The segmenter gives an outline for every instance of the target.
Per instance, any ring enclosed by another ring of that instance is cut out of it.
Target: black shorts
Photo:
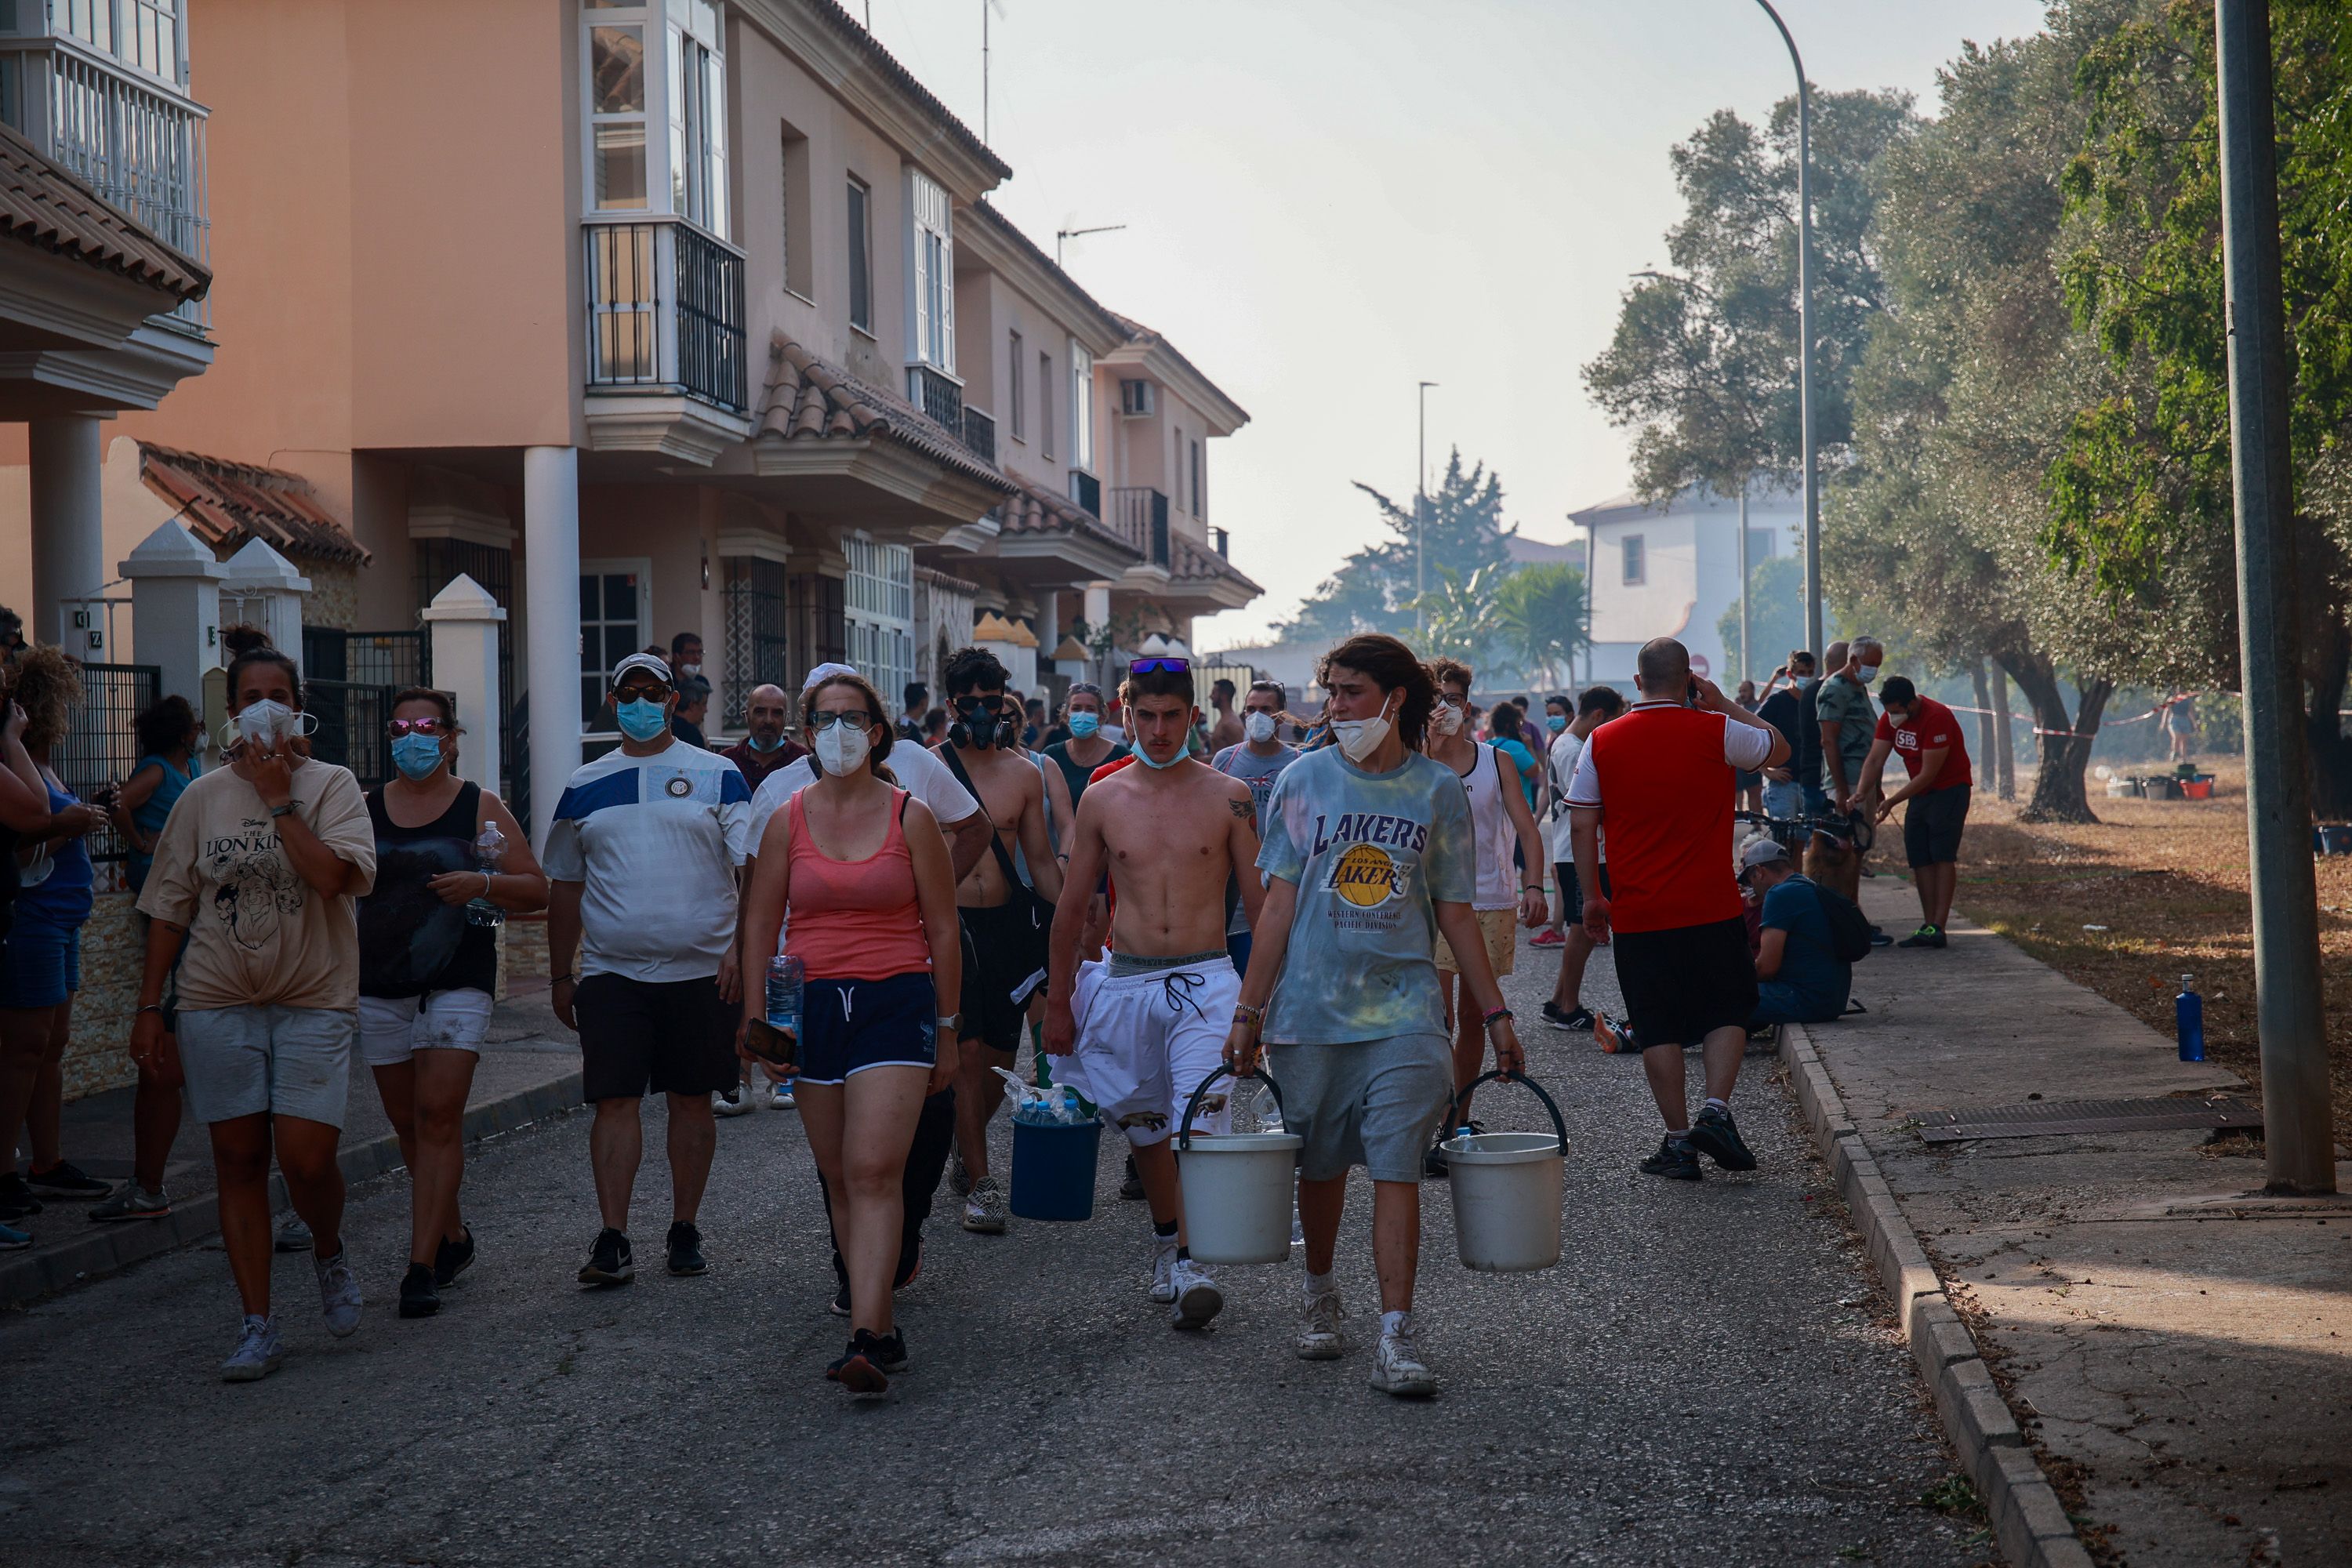
[[[1573,862],[1555,862],[1553,867],[1561,902],[1561,917],[1563,924],[1579,924],[1582,921],[1584,896],[1580,876]],[[1604,861],[1599,868],[1601,894],[1605,899],[1611,895],[1607,867]]]
[[[725,1092],[740,1081],[740,1063],[733,1045],[739,1010],[720,1001],[716,976],[669,983],[646,982],[611,973],[597,973],[578,981],[573,1000],[583,1060],[583,1102],[640,1098],[648,1090],[683,1095]]]
[[[995,907],[959,907],[964,967],[961,993],[961,1038],[980,1040],[988,1049],[1009,1054],[1017,1050],[1026,1016],[1026,1001],[1014,1002],[1012,993],[1028,981],[1034,971],[1024,963],[1022,942],[1026,915],[1012,904]]]
[[[835,1085],[868,1068],[892,1066],[931,1067],[935,1060],[936,991],[929,973],[911,973],[877,980],[809,979],[805,982],[798,1067],[800,1080],[812,1084]]]
[[[1913,868],[1956,861],[1972,793],[1971,786],[1963,784],[1932,791],[1906,802],[1904,837],[1907,864]]]
[[[1640,1046],[1696,1046],[1714,1029],[1744,1026],[1759,1003],[1758,982],[1744,915],[1719,921],[1643,932],[1615,931],[1612,941],[1615,965],[1628,1020]]]

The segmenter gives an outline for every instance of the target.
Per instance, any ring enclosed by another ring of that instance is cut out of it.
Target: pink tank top
[[[902,827],[908,792],[897,790],[885,840],[874,854],[861,860],[839,860],[827,857],[814,844],[807,827],[801,793],[790,801],[788,858],[790,890],[784,952],[800,957],[810,978],[874,980],[930,970],[930,952],[917,898],[911,858]]]

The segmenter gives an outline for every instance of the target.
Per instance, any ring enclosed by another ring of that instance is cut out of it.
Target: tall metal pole
[[[1743,479],[1739,496],[1738,559],[1740,583],[1739,596],[1739,626],[1740,645],[1737,668],[1737,679],[1743,680],[1752,679],[1750,652],[1751,634],[1749,605],[1750,554],[1748,526],[1748,494],[1747,482]]]
[[[1780,32],[1797,75],[1800,110],[1799,345],[1802,496],[1805,522],[1805,583],[1807,646],[1818,651],[1824,647],[1821,568],[1818,468],[1815,438],[1812,378],[1813,337],[1811,317],[1811,215],[1810,183],[1810,89],[1794,38],[1769,0],[1757,0]]]
[[[2336,1191],[2327,1048],[2317,932],[2299,647],[2298,585],[2287,412],[2288,395],[2277,205],[2271,37],[2266,0],[2219,0],[2216,17],[2230,390],[2258,1031],[2269,1191],[2328,1194]]]
[[[1414,523],[1414,547],[1416,569],[1417,628],[1425,633],[1426,608],[1420,602],[1426,595],[1424,539],[1426,502],[1426,391],[1440,384],[1423,380],[1419,384],[1419,426]]]

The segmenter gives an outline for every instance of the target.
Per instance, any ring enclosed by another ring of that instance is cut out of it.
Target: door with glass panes
[[[622,658],[648,646],[650,562],[645,559],[583,560],[580,577],[582,713],[584,732],[613,732],[616,725],[608,701],[612,671]]]

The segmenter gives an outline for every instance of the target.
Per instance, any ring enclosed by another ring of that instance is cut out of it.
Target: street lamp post
[[[1417,627],[1425,634],[1426,605],[1422,603],[1426,595],[1424,539],[1426,500],[1426,392],[1440,384],[1425,380],[1419,383],[1419,424],[1414,521],[1414,541],[1416,573],[1416,602]]]
[[[1817,652],[1824,647],[1821,570],[1818,479],[1812,384],[1812,335],[1811,317],[1811,229],[1810,179],[1810,90],[1801,59],[1790,32],[1769,0],[1758,0],[1782,36],[1798,79],[1800,148],[1799,191],[1799,350],[1802,497],[1805,523],[1805,572],[1807,645]]]

